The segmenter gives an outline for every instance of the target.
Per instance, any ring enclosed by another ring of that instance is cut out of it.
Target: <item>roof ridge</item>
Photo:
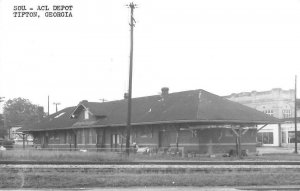
[[[168,94],[168,95],[180,93],[184,93],[194,91],[203,91],[208,92],[202,89],[195,89],[193,90],[189,90],[174,92]],[[126,99],[119,99],[115,100],[102,102],[89,102],[88,100],[88,103],[99,103],[97,104],[107,103],[120,101],[124,101]],[[137,97],[133,97],[132,99],[146,98],[151,97],[162,96],[159,94],[154,94],[156,95],[143,96]]]

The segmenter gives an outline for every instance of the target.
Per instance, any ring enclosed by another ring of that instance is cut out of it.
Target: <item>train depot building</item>
[[[275,124],[280,122],[277,119],[264,113],[238,103],[233,102],[203,90],[195,90],[172,93],[168,93],[168,88],[162,88],[162,95],[157,95],[135,98],[132,99],[132,110],[130,142],[131,146],[137,145],[140,147],[149,147],[151,152],[164,152],[175,148],[186,154],[191,152],[199,154],[227,153],[232,149],[236,149],[237,143],[240,141],[242,148],[251,152],[256,152],[257,125]],[[22,128],[24,133],[33,135],[35,143],[42,148],[47,148],[73,150],[82,149],[102,151],[125,151],[126,135],[127,109],[128,102],[125,98],[124,100],[105,102],[95,102],[81,101],[77,106],[66,108],[46,117],[40,122],[32,126]]]

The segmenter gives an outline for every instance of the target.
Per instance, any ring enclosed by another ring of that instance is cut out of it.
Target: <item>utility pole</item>
[[[131,39],[130,42],[130,62],[129,75],[129,79],[128,98],[128,107],[127,118],[126,137],[126,152],[129,157],[130,149],[130,140],[131,122],[131,113],[132,91],[132,76],[133,58],[133,29],[135,25],[135,20],[133,16],[134,9],[135,9],[137,5],[132,2],[128,5],[126,6],[129,7],[131,10],[131,16],[130,29],[131,27],[130,34]]]
[[[297,74],[295,77],[295,99],[294,108],[295,106],[294,110],[295,116],[294,115],[295,130],[295,149],[294,153],[298,154],[296,153],[298,153],[297,148],[297,141],[298,143],[297,138]]]
[[[48,97],[48,117],[50,115],[49,110],[49,94]]]
[[[103,98],[98,100],[102,101],[102,103],[107,102],[105,101],[109,101]]]
[[[60,105],[62,103],[56,102],[52,103],[56,106],[56,113],[58,110],[57,105]]]

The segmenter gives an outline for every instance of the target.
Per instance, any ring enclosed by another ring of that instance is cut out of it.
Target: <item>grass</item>
[[[78,188],[87,187],[85,188],[94,187],[120,187],[143,186],[197,186],[201,187],[206,186],[237,186],[270,185],[298,185],[300,182],[300,172],[289,172],[282,169],[275,172],[237,172],[215,173],[196,173],[182,174],[160,173],[135,174],[133,173],[106,173],[102,174],[94,173],[85,173],[71,172],[65,173],[59,172],[22,172],[22,170],[16,173],[8,173],[0,172],[0,188]]]
[[[70,151],[57,151],[37,150],[6,150],[8,151],[0,152],[0,161],[11,161],[9,160],[16,161],[59,161],[63,162],[65,161],[78,162],[76,161],[91,162],[120,161],[124,161],[128,160],[126,157],[121,155],[117,153],[109,152],[82,152],[76,151],[78,152]]]
[[[155,172],[151,171],[108,171],[100,172],[96,170],[87,171],[81,170],[67,170],[53,169],[49,170],[31,169],[8,169],[2,168],[0,171],[0,188],[55,188],[110,187],[152,186],[231,186],[274,185],[300,185],[300,172],[296,170],[286,169],[266,169],[258,171],[205,171],[197,172],[187,171],[183,173],[164,171],[159,171]],[[129,158],[117,153],[109,152],[88,152],[32,150],[9,150],[0,153],[0,160],[27,161],[25,160],[36,161],[90,161],[94,162],[101,161],[132,161],[167,160],[182,160],[205,161],[228,161],[241,160],[233,157],[223,157],[217,154],[215,158],[204,156],[193,158],[184,158],[166,155],[154,155],[150,156],[141,154],[131,154]],[[300,155],[291,154],[267,154],[260,156],[251,155],[243,159],[246,161],[277,161],[281,160],[288,161],[300,161]]]
[[[132,154],[128,157],[124,154],[113,152],[95,152],[63,151],[51,150],[53,151],[45,150],[21,150],[14,150],[0,151],[0,161],[57,161],[62,162],[66,161],[79,162],[101,162],[136,161],[163,161],[161,160],[170,161],[174,160],[183,161],[236,161],[241,159],[234,157],[222,157],[222,155],[217,155],[212,158],[207,155],[202,155],[197,157],[191,158],[183,158],[179,156],[172,156],[164,154],[156,155]],[[254,154],[248,156],[243,159],[243,161],[300,161],[300,155],[292,153],[286,153],[284,154],[266,154],[258,156]]]

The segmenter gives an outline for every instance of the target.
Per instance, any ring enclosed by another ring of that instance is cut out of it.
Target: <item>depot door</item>
[[[162,148],[166,148],[170,147],[170,136],[168,131],[159,131],[159,147]]]

